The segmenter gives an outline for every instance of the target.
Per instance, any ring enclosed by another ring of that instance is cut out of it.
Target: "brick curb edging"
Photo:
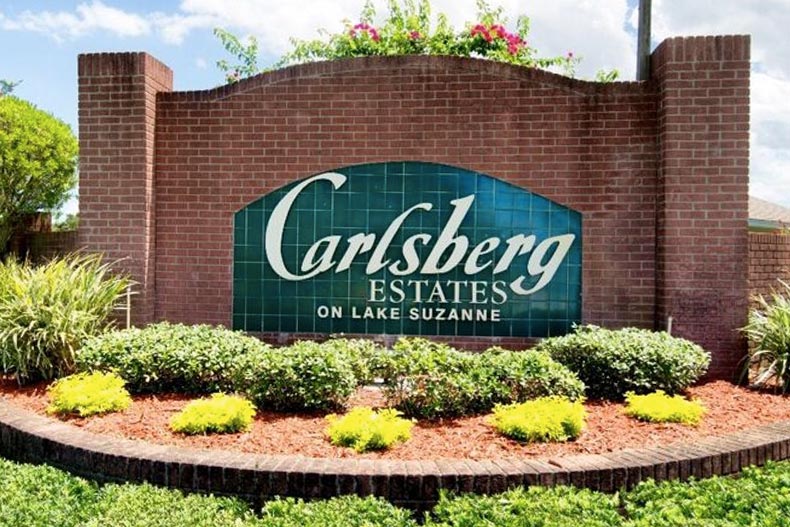
[[[308,498],[327,498],[343,494],[375,495],[386,498],[395,504],[415,509],[425,509],[435,504],[440,488],[458,492],[497,493],[514,486],[569,484],[608,492],[631,487],[648,477],[659,480],[697,478],[735,473],[747,466],[790,457],[790,421],[774,423],[719,437],[710,437],[691,444],[673,444],[661,447],[625,450],[599,455],[578,455],[542,461],[522,460],[472,461],[468,460],[407,461],[344,459],[318,459],[293,456],[272,456],[219,451],[210,452],[102,436],[15,407],[0,400],[0,455],[21,462],[44,462],[82,476],[103,481],[144,481],[188,491],[238,496],[256,505],[273,496],[290,496]]]

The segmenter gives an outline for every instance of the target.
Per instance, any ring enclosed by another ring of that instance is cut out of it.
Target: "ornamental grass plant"
[[[4,373],[11,373],[21,383],[57,378],[75,372],[75,353],[88,338],[103,333],[113,326],[110,316],[117,302],[131,282],[127,277],[112,273],[108,263],[103,263],[101,256],[94,254],[73,254],[52,260],[40,266],[9,260],[0,265],[0,359]]]
[[[777,386],[786,394],[790,388],[790,286],[787,282],[779,281],[781,287],[768,296],[759,295],[754,299],[755,307],[750,310],[747,324],[742,330],[751,343],[745,374],[748,375],[750,369],[754,368],[755,373],[753,383],[756,387]]]

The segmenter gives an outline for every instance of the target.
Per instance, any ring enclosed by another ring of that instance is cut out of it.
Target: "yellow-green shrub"
[[[171,419],[170,426],[173,431],[187,434],[218,433],[233,433],[247,430],[251,424],[255,413],[255,407],[251,402],[239,396],[216,393],[209,398],[198,399],[189,403],[177,414]]]
[[[648,395],[637,395],[632,392],[626,393],[626,407],[623,413],[643,421],[654,422],[671,422],[694,425],[699,423],[706,411],[705,407],[699,401],[689,401],[678,395],[670,396],[663,391],[659,390]]]
[[[558,397],[544,397],[518,404],[502,406],[497,406],[489,420],[490,424],[501,434],[516,440],[525,442],[566,441],[578,437],[584,427],[586,412],[581,401],[572,402],[566,398]]]
[[[125,410],[131,403],[131,398],[124,386],[126,382],[114,373],[96,373],[81,373],[62,378],[51,384],[47,390],[51,403],[47,410],[49,413],[66,414],[77,414],[83,417],[91,415]]]
[[[400,417],[401,413],[393,409],[387,409],[376,411],[368,407],[357,407],[341,417],[334,414],[325,417],[330,424],[325,431],[334,445],[354,448],[358,452],[386,449],[398,442],[406,442],[411,436],[411,430],[414,424],[412,421]]]

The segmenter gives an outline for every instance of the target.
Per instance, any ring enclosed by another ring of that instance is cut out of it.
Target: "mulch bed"
[[[388,451],[359,454],[350,449],[334,447],[324,437],[326,422],[323,415],[285,414],[259,412],[251,430],[246,433],[230,435],[186,436],[170,432],[168,425],[171,416],[182,408],[190,398],[182,395],[135,396],[131,407],[124,412],[82,419],[70,416],[61,420],[94,433],[200,449],[219,449],[252,453],[331,458],[357,457],[371,459],[415,460],[528,458],[544,459],[577,454],[598,454],[628,448],[652,447],[681,441],[690,442],[702,437],[725,434],[768,423],[790,419],[790,397],[753,391],[720,380],[691,388],[688,395],[703,402],[709,410],[699,427],[643,423],[622,414],[623,404],[598,401],[587,402],[587,426],[579,439],[566,443],[532,444],[523,445],[499,436],[486,423],[486,416],[480,416],[419,422],[413,429],[411,440]],[[19,388],[12,379],[0,380],[0,397],[25,409],[44,414],[48,403],[44,384]],[[375,388],[365,388],[358,391],[350,405],[379,406],[384,402]]]

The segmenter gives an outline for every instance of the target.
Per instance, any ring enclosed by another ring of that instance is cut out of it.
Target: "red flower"
[[[414,30],[414,31],[409,32],[408,37],[412,40],[417,40],[421,38],[423,38],[422,37],[419,31]]]

